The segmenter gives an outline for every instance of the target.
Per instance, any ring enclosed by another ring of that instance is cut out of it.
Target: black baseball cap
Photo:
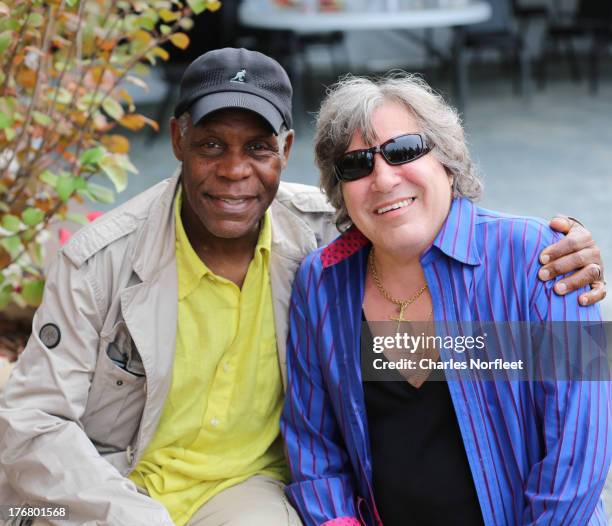
[[[193,124],[197,124],[203,117],[217,110],[228,108],[241,108],[255,112],[266,120],[277,135],[283,122],[290,130],[292,126],[291,105],[292,88],[288,75],[277,61],[261,53],[241,48],[225,48],[207,52],[196,59],[186,69],[181,80],[179,100],[175,108],[174,114],[176,118],[188,110],[191,115]]]

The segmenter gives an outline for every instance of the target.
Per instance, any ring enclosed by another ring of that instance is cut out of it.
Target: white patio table
[[[290,54],[289,70],[297,92],[301,93],[302,51],[301,39],[306,38],[310,35],[361,30],[386,30],[399,29],[410,30],[444,28],[451,28],[455,34],[455,41],[462,37],[462,31],[465,26],[486,21],[491,15],[491,7],[488,2],[481,0],[411,0],[387,0],[376,9],[350,9],[350,2],[344,10],[333,12],[275,6],[270,0],[245,0],[239,8],[238,14],[239,20],[246,27],[271,31],[283,31],[288,33],[287,48]],[[454,76],[457,106],[463,108],[466,89],[465,71],[461,68],[455,68]],[[455,53],[455,64],[461,64],[461,58],[456,55],[463,52],[463,46],[454,46],[449,55]],[[302,4],[311,5],[311,0],[305,0]],[[369,5],[377,5],[370,1]]]

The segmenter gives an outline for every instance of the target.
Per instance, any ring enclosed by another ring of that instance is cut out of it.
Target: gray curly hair
[[[341,186],[336,179],[334,164],[346,150],[354,133],[358,130],[367,144],[374,144],[379,140],[371,123],[373,112],[385,102],[396,102],[406,107],[415,118],[428,143],[435,145],[431,152],[445,168],[448,174],[453,178],[453,197],[463,196],[476,201],[482,194],[482,184],[468,150],[462,125],[457,112],[419,76],[403,72],[395,72],[379,78],[356,77],[350,74],[342,78],[328,90],[317,117],[315,136],[315,160],[320,172],[320,186],[336,210],[336,223],[340,229],[346,229],[351,223],[343,198]]]

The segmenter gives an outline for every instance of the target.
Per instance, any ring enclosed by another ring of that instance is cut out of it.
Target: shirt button
[[[116,383],[117,386],[121,386],[123,385],[123,381],[121,380],[117,380]]]
[[[211,426],[216,427],[218,426],[220,422],[219,421],[217,418],[212,418],[210,421]]]
[[[227,360],[223,365],[223,369],[225,372],[229,372],[231,368],[231,366],[229,362]]]

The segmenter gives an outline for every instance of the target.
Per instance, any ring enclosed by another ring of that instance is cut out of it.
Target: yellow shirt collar
[[[180,186],[175,201],[176,244],[175,246],[178,276],[178,299],[181,300],[187,296],[195,289],[202,278],[209,274],[218,278],[205,264],[194,251],[185,232],[181,217],[182,195],[182,189]],[[264,216],[254,254],[269,255],[271,249],[271,242],[272,238],[270,212],[268,209]]]

